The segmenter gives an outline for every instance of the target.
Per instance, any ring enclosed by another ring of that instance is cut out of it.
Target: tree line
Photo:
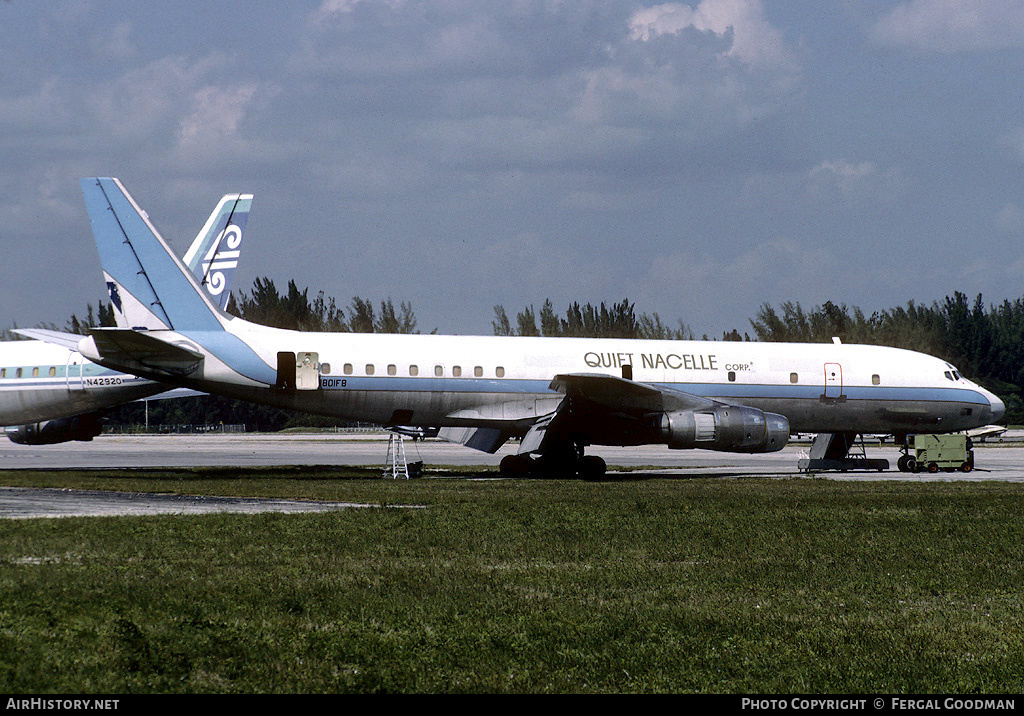
[[[512,336],[578,337],[629,338],[668,340],[695,340],[696,336],[691,328],[680,319],[675,327],[664,324],[658,313],[636,315],[635,304],[626,299],[610,305],[602,302],[597,306],[587,303],[581,306],[578,302],[570,303],[563,317],[557,315],[552,301],[547,298],[538,313],[531,304],[516,314],[516,324],[514,329],[503,306],[494,306],[493,335]],[[723,332],[722,340],[751,340],[748,334],[741,336],[737,330]],[[705,333],[701,340],[710,340]]]
[[[965,375],[991,389],[1006,403],[1008,422],[1024,422],[1024,298],[986,307],[980,294],[972,301],[960,292],[928,305],[913,302],[867,315],[858,308],[828,301],[808,311],[797,302],[784,302],[777,308],[764,303],[749,322],[753,332],[724,331],[720,340],[742,340],[804,342],[831,342],[835,336],[845,343],[864,343],[904,348],[934,355],[952,363]],[[310,298],[308,288],[300,290],[293,280],[282,293],[269,277],[255,279],[252,289],[232,297],[228,312],[255,323],[296,330],[372,333],[419,333],[412,305],[404,301],[395,306],[391,298],[376,302],[355,296],[344,311],[322,291]],[[681,319],[674,326],[664,323],[657,313],[639,313],[628,299],[608,304],[570,303],[563,314],[557,313],[550,298],[537,311],[532,304],[516,312],[514,322],[501,304],[493,307],[492,328],[494,335],[633,338],[691,340],[697,336]],[[292,426],[335,425],[335,420],[208,396],[202,398],[150,402],[150,423],[245,423],[249,429],[274,430]],[[89,327],[114,325],[112,306],[100,302],[96,311],[90,304],[83,319],[74,315],[68,320],[66,330],[83,334]],[[113,411],[111,422],[141,422],[142,406],[132,405]]]

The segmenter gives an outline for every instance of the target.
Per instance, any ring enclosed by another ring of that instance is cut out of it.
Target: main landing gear
[[[525,454],[508,455],[501,460],[499,468],[502,475],[509,476],[526,476],[556,478],[576,475],[586,480],[599,480],[606,474],[606,463],[601,457],[594,455],[583,455],[583,445],[570,445],[556,451],[548,451],[535,458]]]

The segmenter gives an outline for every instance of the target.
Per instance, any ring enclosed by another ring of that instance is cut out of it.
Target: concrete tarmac
[[[0,444],[0,486],[4,470],[116,469],[121,468],[268,467],[290,465],[384,467],[388,451],[387,433],[327,433],[311,434],[102,435],[90,442],[73,442],[43,446],[26,446],[5,441]],[[75,491],[2,488],[0,492],[0,518],[124,514],[190,514],[219,511],[285,511],[337,509],[360,506],[348,503],[320,503],[280,500],[247,500]],[[587,450],[606,459],[610,472],[687,478],[706,477],[745,477],[792,478],[804,476],[796,464],[809,451],[808,443],[797,443],[775,453],[748,455],[696,450],[670,450],[661,445],[630,448],[594,447]],[[987,481],[1024,482],[1024,434],[1007,433],[1003,439],[975,445],[975,471],[908,474],[894,468],[900,452],[893,444],[868,443],[867,457],[889,459],[889,471],[857,471],[816,474],[829,479],[850,480]],[[438,440],[403,441],[408,462],[423,461],[428,478],[431,467],[478,467],[482,476],[497,477],[500,458],[517,450],[515,444],[506,445],[494,456]]]
[[[55,445],[28,446],[0,440],[0,484],[3,469],[51,469],[245,467],[295,465],[384,466],[388,450],[388,435],[382,432],[372,433],[346,433],[147,435],[102,435],[89,442],[68,442]],[[743,454],[696,450],[673,450],[657,445],[624,448],[592,446],[586,452],[604,457],[611,471],[643,469],[668,474],[733,474],[739,476],[800,476],[796,462],[809,451],[809,442],[791,444],[777,453]],[[891,479],[977,479],[1024,480],[1024,435],[1008,433],[1003,440],[976,444],[975,449],[977,471],[970,473],[949,473],[908,475],[895,470],[899,449],[891,443],[867,443],[867,457],[889,459],[890,471],[863,473],[868,477]],[[434,439],[415,442],[408,438],[403,442],[408,462],[423,460],[425,467],[479,467],[482,472],[496,472],[501,458],[516,451],[517,443],[509,443],[493,455]]]

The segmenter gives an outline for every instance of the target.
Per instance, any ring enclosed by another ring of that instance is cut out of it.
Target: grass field
[[[367,501],[380,507],[324,513],[0,520],[0,691],[8,693],[269,692],[467,692],[1018,693],[1024,691],[1024,487],[1003,483],[836,482],[816,479],[658,479],[637,475],[603,482],[463,479],[381,480],[334,470],[239,470],[1,473],[0,484]]]

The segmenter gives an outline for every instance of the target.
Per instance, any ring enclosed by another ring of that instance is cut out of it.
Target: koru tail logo
[[[222,270],[233,269],[237,267],[240,254],[239,248],[241,243],[242,235],[241,229],[233,224],[229,224],[217,237],[203,261],[203,270],[206,277],[205,285],[208,292],[215,296],[222,294],[227,282]]]

